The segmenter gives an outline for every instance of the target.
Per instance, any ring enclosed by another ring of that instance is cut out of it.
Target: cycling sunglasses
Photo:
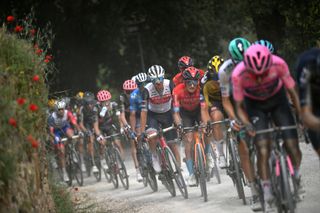
[[[193,86],[191,85],[196,86],[200,83],[199,82],[198,80],[186,80],[185,82],[187,86]]]
[[[155,78],[151,79],[152,83],[154,84],[158,84],[163,82],[164,81],[164,77],[157,77],[159,78]]]

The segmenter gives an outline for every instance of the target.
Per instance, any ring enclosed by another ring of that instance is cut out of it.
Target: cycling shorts
[[[158,130],[160,125],[162,129],[169,127],[173,124],[173,118],[171,110],[167,111],[169,112],[161,113],[156,113],[148,110],[147,123],[148,128],[153,128]],[[165,139],[166,137],[167,142],[172,142],[176,140],[177,138],[177,133],[174,129],[164,133]]]
[[[180,114],[182,121],[182,123],[184,127],[191,127],[195,125],[195,121],[196,122],[200,125],[201,117],[200,107],[199,107],[192,111],[183,110],[185,109],[181,108],[180,109]]]
[[[255,119],[256,116],[260,119],[252,125],[254,125],[256,131],[270,128],[270,124],[273,123],[277,126],[281,127],[282,126],[289,126],[296,125],[289,104],[284,88],[282,87],[279,92],[278,92],[273,96],[264,101],[255,100],[245,97],[245,104],[246,110],[251,120]],[[297,131],[295,128],[290,130],[286,130],[282,131],[282,135],[284,140],[289,139],[298,139]],[[266,133],[264,134],[260,134],[255,137],[255,141],[259,141],[265,139],[271,139],[271,133]]]
[[[68,129],[72,129],[71,128],[70,124],[67,124],[61,128],[58,128],[54,129],[54,133],[55,137],[59,137],[60,139],[64,137],[66,137],[66,131],[67,133]],[[59,141],[56,141],[54,138],[54,145],[58,145],[59,143]]]

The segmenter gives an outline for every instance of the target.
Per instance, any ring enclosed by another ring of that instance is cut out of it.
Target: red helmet
[[[111,99],[111,97],[112,97],[110,92],[106,90],[102,90],[97,93],[97,97],[98,101],[102,102],[103,101],[107,101]]]
[[[123,90],[133,90],[137,88],[138,88],[136,83],[134,82],[136,81],[129,79],[131,80],[126,80],[123,84]]]
[[[183,72],[182,75],[183,79],[186,80],[199,80],[201,76],[200,77],[200,73],[198,69],[196,68],[191,66],[191,67],[186,68]]]
[[[178,61],[178,69],[179,67],[180,71],[184,71],[186,68],[194,65],[193,62],[192,58],[188,56],[182,56]]]

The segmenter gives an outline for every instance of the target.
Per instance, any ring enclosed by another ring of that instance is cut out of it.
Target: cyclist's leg
[[[147,122],[148,129],[146,130],[147,134],[150,134],[158,130],[159,126],[158,121],[158,117],[159,115],[150,111],[148,111]],[[150,149],[150,150],[154,155],[156,152],[156,147],[158,139],[159,138],[155,137],[148,140],[149,145]]]
[[[136,142],[134,140],[130,140],[131,148],[131,153],[135,168],[138,169],[139,167],[139,162],[137,158],[137,151]],[[137,135],[141,135],[140,120],[140,114],[138,114],[138,117],[136,114],[136,125],[135,132]]]

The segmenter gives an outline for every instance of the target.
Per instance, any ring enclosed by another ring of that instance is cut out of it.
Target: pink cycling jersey
[[[277,56],[272,55],[273,62],[269,71],[262,75],[261,76],[255,75],[246,69],[244,62],[239,63],[235,68],[232,73],[233,96],[236,101],[242,101],[244,98],[244,96],[257,100],[265,100],[271,97],[277,93],[281,89],[283,85],[287,88],[292,88],[295,86],[295,82],[291,76],[287,65],[285,61],[281,58]]]

